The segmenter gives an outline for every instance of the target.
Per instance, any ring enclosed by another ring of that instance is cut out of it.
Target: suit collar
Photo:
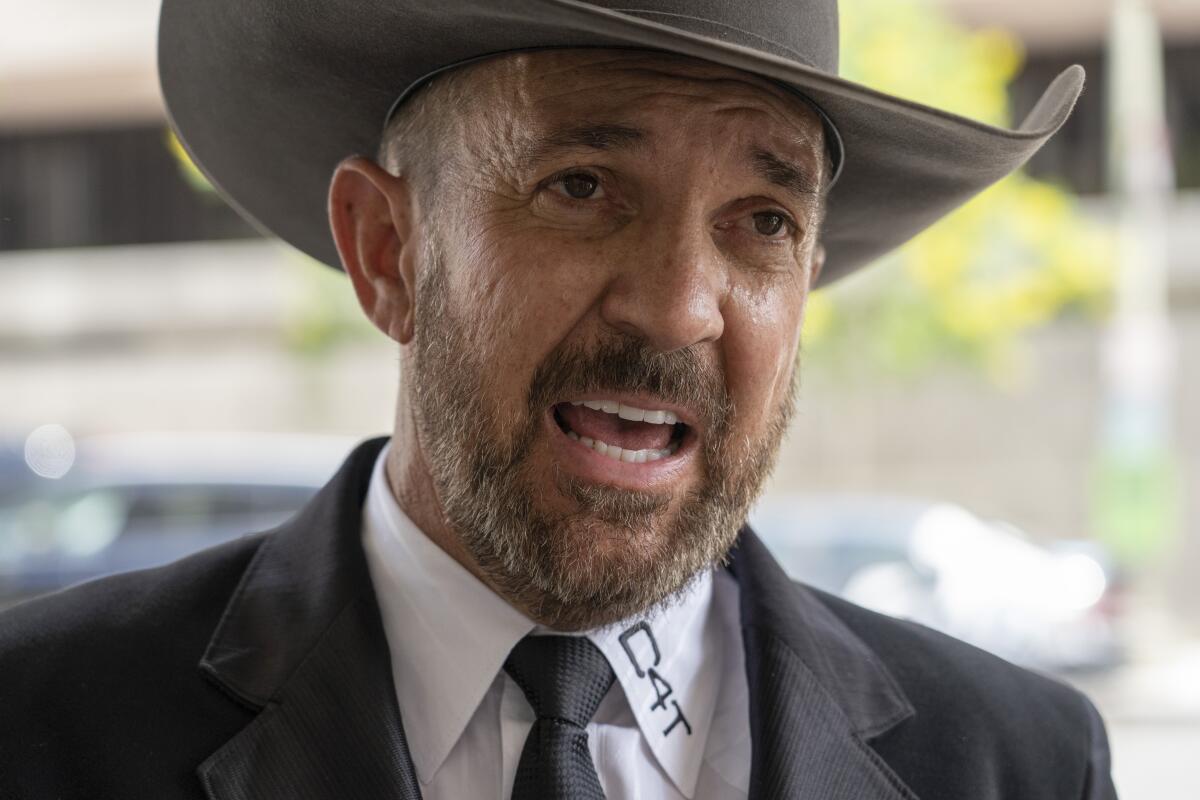
[[[331,798],[420,798],[396,701],[387,646],[361,542],[362,508],[373,466],[387,438],[379,437],[357,445],[331,481],[293,518],[265,538],[234,593],[199,665],[202,672],[239,702],[261,712],[247,727],[199,766],[198,772],[211,800],[231,800],[254,797]],[[792,583],[749,529],[739,537],[730,568],[739,580],[753,747],[750,796],[913,800],[913,796],[865,742],[913,715],[913,709],[876,656],[810,591]]]
[[[362,504],[376,457],[387,438],[370,439],[356,447],[330,482],[292,519],[265,538],[237,587],[199,665],[202,672],[240,702],[260,711],[257,718],[199,766],[197,771],[210,800],[246,800],[265,797],[324,800],[341,797],[420,799],[392,685],[389,656],[359,536]]]
[[[730,570],[737,576],[741,590],[741,615],[743,630],[754,629],[761,635],[777,640],[799,659],[842,712],[851,731],[865,739],[872,739],[916,713],[899,686],[872,650],[847,627],[818,597],[812,589],[792,581],[753,532],[747,527],[742,532],[731,555]]]
[[[915,800],[915,796],[866,743],[912,716],[915,710],[875,654],[808,589],[791,581],[750,528],[745,528],[733,550],[730,567],[738,579],[741,592],[741,614],[753,740],[750,797],[854,798],[858,800]]]
[[[358,444],[331,480],[292,518],[265,537],[230,600],[201,661],[200,668],[246,705],[259,709],[270,701],[303,659],[353,601],[372,592],[365,558],[357,537],[342,534],[360,530],[362,507],[374,462],[388,438],[382,436]]]

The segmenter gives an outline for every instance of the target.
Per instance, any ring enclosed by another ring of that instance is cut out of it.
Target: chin
[[[728,548],[726,543],[696,536],[696,531],[680,527],[680,520],[665,513],[634,527],[584,514],[557,528],[542,530],[545,540],[531,543],[533,559],[523,564],[522,575],[508,575],[508,584],[522,583],[521,603],[537,622],[557,630],[574,631],[603,627],[644,613],[680,594],[700,572],[718,562]]]

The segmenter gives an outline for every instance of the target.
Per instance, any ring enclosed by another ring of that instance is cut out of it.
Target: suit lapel
[[[384,633],[358,534],[361,529],[361,509],[375,460],[387,438],[378,438],[360,444],[330,481],[297,516],[265,538],[228,606],[199,666],[203,674],[243,704],[260,712],[250,724],[197,768],[210,800],[286,797],[295,800],[325,800],[342,797],[418,800],[420,796],[399,715]]]
[[[790,581],[754,534],[747,528],[740,536],[729,567],[738,578],[752,730],[751,798],[812,798],[816,800],[917,800],[867,742],[915,714],[914,710],[874,653],[822,604],[811,591]]]

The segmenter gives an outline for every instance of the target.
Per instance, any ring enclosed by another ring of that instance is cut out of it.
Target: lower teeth
[[[581,437],[573,431],[568,431],[567,436],[573,440],[593,449],[600,454],[615,460],[630,463],[645,463],[655,461],[675,453],[679,447],[679,441],[672,441],[667,448],[635,450],[625,449],[586,437]]]

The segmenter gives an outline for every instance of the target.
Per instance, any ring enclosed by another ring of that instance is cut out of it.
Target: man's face
[[[443,166],[417,289],[413,359],[406,377],[419,436],[446,520],[489,583],[540,622],[562,629],[586,629],[636,614],[680,591],[696,573],[724,557],[770,469],[794,403],[793,372],[805,302],[816,261],[825,164],[821,128],[815,114],[788,92],[744,73],[687,59],[627,51],[567,50],[521,54],[491,60],[473,69],[473,102],[452,133],[451,162]]]

